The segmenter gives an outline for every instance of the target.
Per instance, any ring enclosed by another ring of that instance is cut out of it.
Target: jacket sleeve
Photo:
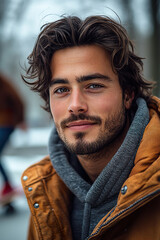
[[[28,232],[28,236],[27,240],[39,240],[39,238],[35,227],[34,224],[32,217],[30,215],[29,226]]]

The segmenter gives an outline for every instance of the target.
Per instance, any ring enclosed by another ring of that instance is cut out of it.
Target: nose
[[[76,90],[71,93],[70,102],[68,107],[68,111],[71,113],[77,114],[82,113],[88,112],[86,111],[88,110],[87,103],[83,95],[80,90]]]

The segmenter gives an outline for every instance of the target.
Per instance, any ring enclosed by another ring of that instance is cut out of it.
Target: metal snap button
[[[29,178],[27,176],[23,176],[23,181],[25,181]]]
[[[32,187],[28,187],[28,191],[31,192],[33,190]]]
[[[121,188],[121,193],[124,195],[127,191],[127,186],[126,185]]]
[[[34,203],[34,208],[37,208],[35,209],[39,208],[39,204],[38,203]]]

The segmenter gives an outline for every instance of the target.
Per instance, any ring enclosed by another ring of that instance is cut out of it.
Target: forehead
[[[84,45],[86,46],[81,46],[71,47],[59,50],[54,53],[51,60],[51,63],[50,68],[51,66],[52,79],[57,77],[64,78],[71,78],[72,76],[77,77],[81,75],[85,75],[95,73],[105,74],[110,76],[114,75],[111,64],[111,61],[110,56],[102,47],[94,45]]]
[[[108,53],[101,47],[94,45],[86,45],[84,46],[80,46],[70,47],[56,51],[53,55],[51,61],[51,65],[58,63],[58,64],[71,63],[75,64],[74,63],[79,60],[79,62],[84,61],[88,59],[91,61],[89,62],[94,62],[96,56],[96,61],[100,60],[100,58],[107,59],[110,61],[110,57]]]

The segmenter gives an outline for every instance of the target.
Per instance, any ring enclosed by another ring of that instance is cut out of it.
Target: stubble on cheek
[[[125,126],[126,122],[126,113],[124,105],[122,105],[119,110],[119,111],[108,117],[103,124],[101,119],[98,117],[94,117],[94,121],[95,119],[99,119],[101,120],[97,121],[98,125],[99,125],[99,129],[94,139],[90,140],[90,141],[84,138],[88,134],[84,132],[80,132],[74,133],[71,138],[71,134],[68,135],[66,131],[66,124],[72,120],[74,119],[72,118],[68,119],[61,122],[60,125],[56,124],[57,131],[59,135],[59,136],[71,153],[72,152],[81,155],[90,154],[102,151],[105,147],[112,143],[115,139],[119,137],[119,136],[122,132]]]

